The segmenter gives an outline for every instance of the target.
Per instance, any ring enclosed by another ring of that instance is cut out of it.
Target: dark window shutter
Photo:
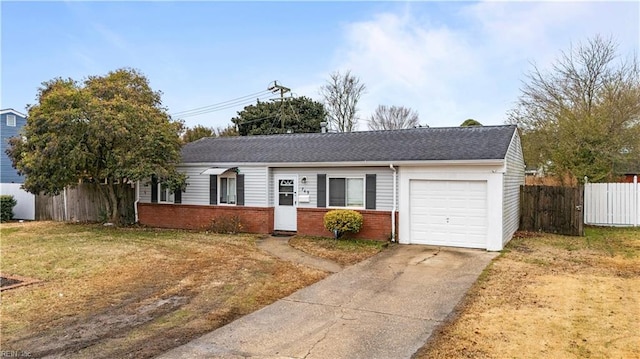
[[[158,181],[156,176],[154,175],[152,175],[151,182],[151,202],[153,203],[157,203],[158,201]]]
[[[376,209],[376,174],[366,174],[366,209]]]
[[[317,177],[317,206],[318,208],[322,208],[326,207],[326,174],[318,174]]]
[[[212,205],[216,205],[217,203],[217,175],[210,175],[210,204]]]
[[[245,198],[244,193],[244,175],[239,173],[236,177],[236,204],[239,205],[243,206]]]
[[[181,196],[182,192],[181,190],[176,190],[174,193],[174,203],[177,204],[181,204],[182,202]]]

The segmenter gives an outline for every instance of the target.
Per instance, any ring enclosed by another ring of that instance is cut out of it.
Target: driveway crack
[[[332,322],[328,328],[325,331],[322,337],[317,340],[309,349],[303,358],[304,359],[308,357],[313,351],[317,345],[325,340],[332,329],[338,322],[341,318],[342,320],[345,312],[343,310],[342,313],[340,317]]]
[[[439,254],[441,250],[441,248],[438,248],[436,252],[435,252],[431,255],[427,257],[426,257],[415,264],[420,264],[429,260],[433,258]]]

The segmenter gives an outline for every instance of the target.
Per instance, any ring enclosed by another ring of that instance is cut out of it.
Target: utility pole
[[[288,88],[284,86],[278,84],[275,80],[272,85],[267,88],[267,90],[273,92],[271,93],[275,93],[280,92],[280,99],[279,99],[281,103],[280,111],[281,127],[283,131],[284,129],[284,119],[283,112],[284,98],[284,94],[291,91],[290,88]]]

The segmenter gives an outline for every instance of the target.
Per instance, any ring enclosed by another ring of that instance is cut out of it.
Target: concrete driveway
[[[268,306],[162,355],[161,358],[389,358],[410,358],[427,340],[436,326],[441,323],[459,302],[482,271],[497,254],[480,250],[462,249],[409,245],[395,245],[372,258],[347,268]]]

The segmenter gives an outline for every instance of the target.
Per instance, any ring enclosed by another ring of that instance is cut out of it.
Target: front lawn
[[[586,237],[578,237],[521,233],[508,244],[502,255],[493,262],[470,291],[458,309],[457,317],[441,328],[414,358],[640,358],[640,237],[640,228],[601,228],[591,227],[586,229]]]
[[[3,291],[1,305],[1,350],[28,353],[35,357],[50,355],[65,357],[90,358],[152,357],[188,341],[288,295],[325,277],[327,273],[280,260],[258,249],[255,243],[257,237],[250,235],[223,236],[198,232],[136,228],[112,228],[99,225],[81,225],[46,222],[0,224],[2,276],[16,275],[38,279],[39,283]]]
[[[295,236],[289,240],[289,245],[308,254],[334,261],[344,266],[352,265],[370,257],[381,251],[384,247],[388,245],[388,242],[369,240],[347,239],[337,239],[323,237]]]

